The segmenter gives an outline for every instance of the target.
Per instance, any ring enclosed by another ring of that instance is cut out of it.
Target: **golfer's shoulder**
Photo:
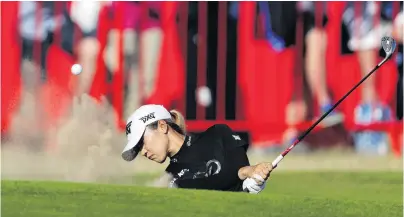
[[[244,145],[245,143],[238,134],[233,131],[228,125],[224,124],[217,124],[212,126],[205,131],[207,135],[212,136],[210,137],[220,139],[228,145],[233,144],[237,146]]]
[[[195,143],[199,143],[203,144],[203,147],[207,147],[207,145],[213,146],[215,147],[219,145],[227,149],[231,149],[239,147],[245,147],[249,145],[240,137],[240,136],[233,132],[233,131],[228,125],[224,124],[215,124],[210,127],[203,132],[199,134],[195,137],[192,138]]]
[[[227,136],[231,136],[233,132],[231,128],[228,125],[224,124],[216,124],[208,128],[208,129],[204,132],[209,135],[214,135],[218,137]]]
[[[230,127],[224,124],[215,124],[208,128],[204,131],[199,133],[193,134],[193,141],[205,141],[202,143],[208,142],[212,143],[210,142],[221,140],[225,137],[227,137],[231,136],[232,131],[231,131]]]

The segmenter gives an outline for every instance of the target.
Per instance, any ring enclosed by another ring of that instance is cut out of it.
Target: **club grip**
[[[281,155],[279,155],[272,163],[273,168],[276,168],[278,164],[284,157]]]

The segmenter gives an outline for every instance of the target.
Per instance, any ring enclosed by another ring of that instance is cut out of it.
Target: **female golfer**
[[[132,161],[139,153],[149,159],[158,163],[163,163],[169,157],[170,163],[166,170],[173,178],[170,184],[171,187],[198,189],[220,190],[225,191],[246,191],[252,193],[258,193],[265,188],[265,183],[269,176],[272,169],[271,163],[261,163],[256,165],[250,166],[248,158],[246,154],[247,144],[226,125],[218,124],[209,128],[204,132],[193,135],[187,135],[185,131],[185,125],[183,116],[178,112],[174,110],[170,112],[160,105],[144,105],[135,111],[129,118],[126,127],[126,133],[128,142],[122,153],[123,160]]]

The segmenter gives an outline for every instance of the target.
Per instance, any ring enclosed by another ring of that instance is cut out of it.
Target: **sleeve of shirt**
[[[218,136],[222,137],[224,146],[224,162],[221,162],[222,166],[221,170],[218,174],[210,176],[206,178],[191,179],[177,180],[176,184],[178,187],[183,188],[204,189],[211,190],[226,190],[230,189],[241,181],[238,176],[238,170],[245,166],[250,166],[249,161],[246,152],[246,143],[234,134],[230,128],[226,125],[216,125],[214,130]]]

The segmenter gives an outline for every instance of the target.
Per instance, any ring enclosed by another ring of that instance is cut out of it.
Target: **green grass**
[[[402,193],[402,173],[376,172],[359,173],[331,172],[274,172],[263,194],[255,195],[250,195],[242,193],[231,193],[174,189],[149,188],[138,186],[109,185],[51,182],[2,181],[2,216],[47,217],[88,217],[92,216],[105,217],[151,216],[156,217],[171,216],[175,217],[212,216],[251,216],[255,217],[264,216],[306,217],[304,216],[335,217],[349,216],[356,217],[362,216],[367,217],[395,217],[403,216]]]

